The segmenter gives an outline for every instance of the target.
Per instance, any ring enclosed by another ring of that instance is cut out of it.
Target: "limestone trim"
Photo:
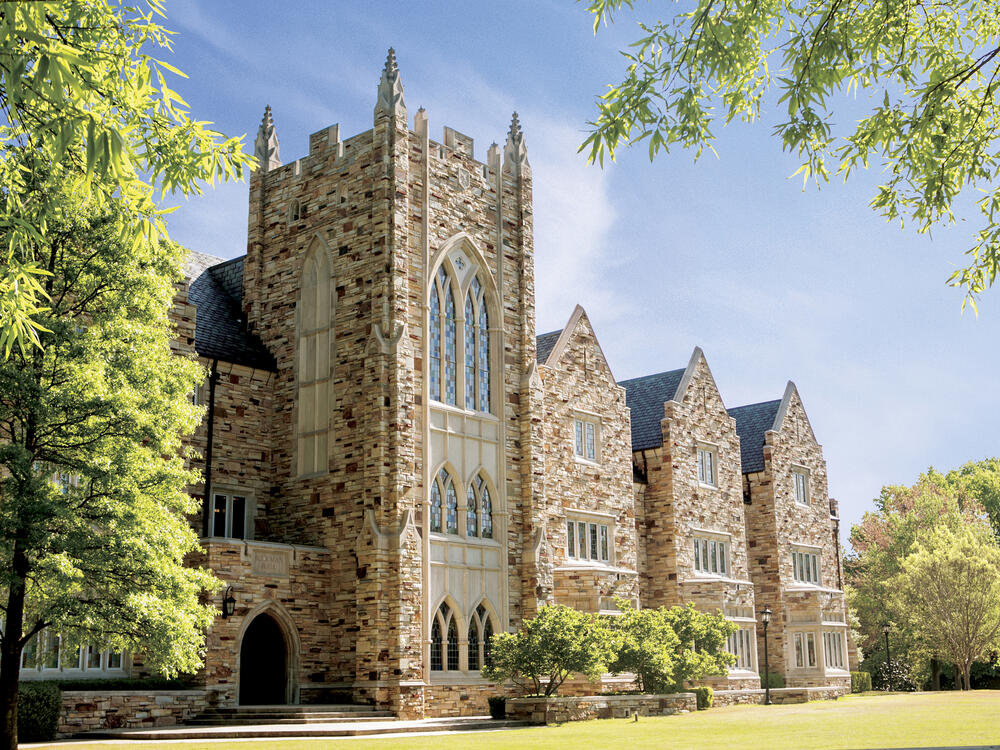
[[[248,628],[257,617],[266,614],[277,622],[283,634],[286,647],[286,703],[297,704],[299,699],[301,646],[294,620],[281,604],[273,600],[268,600],[260,603],[250,610],[243,618],[238,635],[235,655],[236,665],[235,672],[238,676],[241,672],[242,648],[243,639]],[[237,702],[239,705],[239,696],[237,692]]]

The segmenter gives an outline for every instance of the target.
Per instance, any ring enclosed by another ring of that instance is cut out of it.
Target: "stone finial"
[[[394,50],[389,48],[386,61],[378,88],[377,102],[374,113],[377,118],[380,114],[396,117],[406,118],[407,114],[404,99],[404,93],[397,64]]]
[[[256,137],[254,154],[258,161],[260,172],[265,173],[281,166],[280,153],[280,146],[275,129],[270,106],[265,106],[265,112]]]
[[[504,170],[518,176],[526,171],[530,173],[530,167],[527,156],[527,150],[517,113],[514,112],[504,148],[504,155],[503,166]]]

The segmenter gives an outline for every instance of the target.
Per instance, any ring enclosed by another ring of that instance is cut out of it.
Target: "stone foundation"
[[[834,700],[851,692],[849,686],[839,686],[811,687],[791,687],[770,689],[772,704],[787,704],[802,703],[819,700]],[[726,690],[714,692],[713,707],[750,704],[764,704],[765,698],[765,689],[754,689],[752,690]]]
[[[476,683],[464,685],[430,685],[425,688],[426,709],[425,716],[432,717],[480,716],[489,714],[488,699],[491,696],[504,694],[504,690],[493,683]]]
[[[58,736],[63,737],[90,730],[123,728],[142,728],[168,726],[182,723],[205,710],[209,703],[206,690],[190,690],[134,691],[63,691],[62,696],[62,709],[59,721]]]
[[[507,699],[507,718],[539,724],[550,724],[604,718],[626,718],[635,714],[646,716],[661,716],[687,712],[696,710],[696,697],[692,692],[657,695],[644,694],[571,697],[534,697]]]

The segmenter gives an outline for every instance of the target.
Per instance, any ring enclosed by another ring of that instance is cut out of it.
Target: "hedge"
[[[851,693],[860,693],[872,690],[872,678],[870,673],[865,671],[851,671]]]
[[[710,708],[713,704],[714,696],[714,692],[712,688],[708,686],[695,687],[692,691],[696,697],[697,710],[704,710]]]
[[[190,689],[192,685],[189,681],[156,677],[141,678],[99,679],[95,680],[69,679],[46,681],[56,685],[64,691],[109,691],[118,690],[129,691],[176,690]]]
[[[55,738],[62,706],[61,689],[53,682],[22,682],[19,687],[18,708],[18,741],[23,742],[39,742],[50,741]]]
[[[785,688],[784,676],[780,673],[772,672],[770,673],[765,673],[761,678],[761,689],[768,687],[772,689]]]

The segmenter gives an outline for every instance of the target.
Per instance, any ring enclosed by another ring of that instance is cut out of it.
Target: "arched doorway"
[[[288,665],[288,652],[287,643],[282,629],[276,620],[266,613],[261,613],[249,624],[243,636],[240,655],[239,700],[240,705],[274,705],[287,703]]]

